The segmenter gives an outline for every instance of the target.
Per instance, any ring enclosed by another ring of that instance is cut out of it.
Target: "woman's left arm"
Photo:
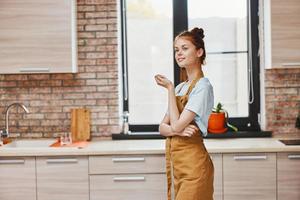
[[[169,110],[170,124],[172,131],[176,132],[180,132],[184,130],[184,128],[188,126],[194,119],[196,115],[194,112],[184,109],[180,115],[179,112],[176,102],[176,99],[175,92],[173,84],[167,88],[168,90],[168,96]]]

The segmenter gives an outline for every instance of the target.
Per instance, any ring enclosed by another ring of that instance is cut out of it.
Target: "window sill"
[[[216,134],[208,133],[208,134],[205,138],[204,136],[205,139],[216,138],[249,138],[268,137],[272,137],[272,132],[270,131],[246,131],[230,132],[231,131],[224,133],[220,134]],[[147,133],[147,134],[140,132],[142,133],[126,134],[112,134],[112,139],[115,140],[121,140],[140,139],[165,139],[165,137],[155,133],[151,134]]]

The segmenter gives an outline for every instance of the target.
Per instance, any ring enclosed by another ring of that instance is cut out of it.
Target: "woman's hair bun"
[[[190,31],[193,35],[194,34],[200,36],[202,40],[204,37],[204,30],[201,28],[196,27],[194,28]]]

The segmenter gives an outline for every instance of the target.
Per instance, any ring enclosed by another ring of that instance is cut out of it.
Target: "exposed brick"
[[[98,18],[100,19],[96,19],[95,22],[97,24],[113,25],[117,26],[117,18]],[[107,30],[107,34],[109,34],[112,32],[110,31],[108,31]],[[111,31],[114,32],[117,32],[115,31]],[[105,33],[104,31],[103,33]]]
[[[88,59],[90,60],[86,59],[82,59],[78,61],[78,65],[96,65],[96,60],[94,60]]]
[[[60,80],[48,80],[46,81],[40,81],[40,86],[42,87],[46,86],[44,87],[55,86],[61,86],[62,85],[62,81]]]
[[[96,100],[95,99],[91,100],[85,100],[87,99],[83,100],[75,100],[74,105],[85,105],[83,106],[90,105],[96,105]]]
[[[97,61],[97,65],[108,65],[117,64],[117,59],[111,59],[107,58],[109,59],[98,59]]]
[[[94,45],[100,45],[107,44],[108,39],[87,39],[86,42],[86,44],[91,46]]]
[[[96,5],[96,11],[113,11],[117,10],[117,6],[113,4],[111,5],[105,4],[107,5]]]
[[[108,3],[107,0],[85,0],[85,3],[88,4],[107,4]]]
[[[104,18],[108,17],[108,13],[106,12],[89,12],[85,13],[85,18],[94,18],[92,19],[100,18]]]
[[[107,67],[105,66],[86,66],[86,72],[106,72],[107,71]]]
[[[116,86],[98,86],[97,89],[97,91],[102,92],[117,92],[118,91],[118,87]]]
[[[102,58],[106,58],[107,57],[107,53],[105,52],[98,52],[96,53],[87,53],[86,56],[87,54],[87,59],[93,59]]]
[[[13,81],[0,81],[0,87],[16,87],[17,85],[17,83]]]
[[[24,115],[24,119],[44,119],[44,114],[34,113],[26,113],[28,114]]]
[[[74,75],[73,77],[73,74],[52,74],[51,77],[51,79],[57,79],[62,80],[73,79]]]
[[[26,81],[28,80],[24,81],[19,81],[17,82],[19,87],[34,87],[39,86],[39,81],[34,81],[36,80]]]
[[[66,113],[47,113],[49,114],[45,114],[45,119],[66,119]]]
[[[84,5],[82,6],[77,6],[77,10],[82,12],[91,11],[95,11],[96,9],[97,8],[93,5]]]
[[[112,51],[113,52],[117,51],[118,47],[115,45],[105,45],[101,46],[97,46],[96,51],[103,51],[108,52]]]
[[[85,94],[77,93],[66,93],[68,94],[64,94],[63,97],[65,99],[84,99],[85,98]]]
[[[50,76],[49,74],[31,74],[29,75],[28,76],[28,80],[47,80],[51,77]]]
[[[96,78],[96,74],[94,73],[78,73],[80,74],[76,74],[75,77],[77,79],[91,79]]]
[[[4,101],[5,99],[5,101],[8,100],[16,100],[17,99],[17,95],[15,94],[3,94],[0,96],[0,100]]]
[[[82,47],[79,47],[78,50],[80,52],[93,52],[97,49],[96,48],[95,46],[86,46]]]
[[[107,79],[90,79],[86,80],[86,85],[107,85],[108,82]]]
[[[107,94],[109,93],[91,93],[87,94],[86,98],[89,99],[107,99],[109,95]]]
[[[27,75],[5,75],[5,79],[3,80],[9,80],[7,81],[11,80],[13,81],[24,80],[28,80],[28,79]]]
[[[95,38],[96,36],[95,32],[79,32],[78,34],[78,38]]]
[[[51,92],[51,88],[49,87],[34,87],[32,88],[31,89],[30,87],[29,92],[34,94],[41,93],[50,93]]]
[[[72,79],[74,80],[64,80],[63,82],[63,86],[84,86],[85,84],[85,80],[78,80]]]
[[[273,69],[265,71],[266,83],[265,81],[266,93],[266,108],[267,130],[272,130],[275,137],[287,138],[292,137],[290,138],[300,137],[300,130],[295,128],[295,124],[296,118],[298,114],[300,105],[300,95],[299,91],[300,79],[300,69]]]

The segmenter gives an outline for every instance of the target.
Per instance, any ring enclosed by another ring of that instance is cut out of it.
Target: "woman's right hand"
[[[181,132],[176,134],[179,136],[190,137],[195,133],[199,131],[197,130],[199,130],[197,126],[190,124]]]

